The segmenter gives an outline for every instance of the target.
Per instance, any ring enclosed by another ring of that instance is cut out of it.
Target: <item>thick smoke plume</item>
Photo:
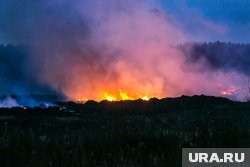
[[[225,71],[220,69],[212,70],[208,66],[207,58],[196,61],[188,61],[186,55],[176,46],[188,40],[177,25],[175,19],[164,10],[157,1],[129,0],[125,1],[107,0],[78,0],[74,1],[64,0],[51,1],[47,0],[40,1],[28,0],[24,2],[17,0],[1,0],[2,6],[0,16],[0,34],[7,41],[11,43],[25,43],[28,47],[29,56],[24,66],[26,70],[25,76],[30,76],[39,86],[46,85],[51,89],[66,95],[70,100],[87,99],[101,100],[110,95],[118,97],[121,92],[126,92],[127,96],[135,98],[147,95],[151,97],[160,97],[198,94],[219,95],[228,95],[239,98],[242,86],[239,82],[245,76],[235,70]]]

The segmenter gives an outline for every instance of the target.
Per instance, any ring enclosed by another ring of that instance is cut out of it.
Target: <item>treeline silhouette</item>
[[[209,70],[215,70],[219,69],[227,71],[233,70],[241,72],[248,75],[250,74],[250,44],[229,43],[222,42],[216,41],[218,42],[213,42],[205,43],[207,42],[199,43],[186,43],[182,45],[179,46],[180,50],[182,50],[185,55],[186,56],[188,61],[193,62],[198,62],[202,59],[203,59],[207,60],[208,64],[206,65],[209,65],[203,68],[209,68]]]
[[[187,61],[194,63],[198,62],[202,59],[207,60],[206,70],[216,70],[220,69],[225,71],[234,70],[244,73],[248,75],[250,74],[250,44],[244,44],[227,42],[222,42],[216,41],[218,42],[203,42],[197,43],[197,42],[181,44],[176,48],[180,49],[183,52],[187,59]],[[30,65],[29,47],[25,45],[5,45],[1,44],[0,47],[0,80],[4,76],[6,81],[19,80],[25,79],[26,81],[30,79],[27,74],[31,69],[29,69]]]

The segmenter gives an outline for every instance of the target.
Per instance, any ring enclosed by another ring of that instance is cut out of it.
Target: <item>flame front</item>
[[[105,100],[111,101],[124,100],[132,100],[141,99],[147,101],[150,99],[148,95],[142,96],[141,97],[139,96],[133,97],[128,95],[128,93],[124,92],[123,91],[119,89],[119,97],[116,97],[116,96],[105,93]]]
[[[118,99],[116,97],[111,95],[105,94],[105,96],[106,100],[111,101],[116,101]]]
[[[148,97],[148,95],[144,96],[140,99],[147,101],[151,98]]]
[[[140,99],[146,101],[150,100],[150,96],[146,95],[142,96],[139,96],[138,94],[134,97],[129,95],[129,94],[125,92],[120,89],[118,89],[120,90],[116,92],[120,92],[116,95],[115,93],[111,94],[113,93],[105,93],[99,98],[98,98],[98,101],[104,100],[111,101],[128,100],[135,100]],[[89,100],[97,100],[97,99],[88,99],[83,97],[79,97],[78,100],[80,102],[85,102]]]
[[[127,93],[126,93],[121,90],[119,90],[121,99],[124,100],[133,100],[135,99],[127,95]]]

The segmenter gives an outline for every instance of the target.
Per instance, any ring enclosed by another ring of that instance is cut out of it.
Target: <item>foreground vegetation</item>
[[[41,108],[22,108],[0,109],[0,166],[3,167],[23,166],[28,167],[44,167],[51,166],[56,167],[99,166],[108,167],[115,166],[119,167],[136,166],[162,166],[181,167],[181,149],[184,147],[250,147],[250,103],[246,103],[234,102],[227,99],[221,98],[202,96],[186,97],[182,97],[173,99],[169,98],[160,100],[156,99],[152,99],[148,102],[139,100],[135,101],[111,102],[104,101],[99,103],[92,101],[82,104],[78,104],[70,102],[66,103],[58,103],[59,107]]]

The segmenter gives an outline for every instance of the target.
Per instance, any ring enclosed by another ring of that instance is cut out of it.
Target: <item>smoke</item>
[[[207,63],[206,67],[211,69],[212,70],[217,70],[221,69],[228,72],[228,71],[235,70],[242,73],[246,75],[250,75],[250,69],[249,65],[250,61],[250,57],[248,56],[250,53],[250,44],[241,44],[227,43],[217,42],[211,43],[187,43],[183,45],[180,46],[181,51],[182,50],[186,57],[188,61],[192,62],[196,62],[200,60],[201,59],[205,59]]]
[[[19,105],[16,100],[12,98],[9,96],[4,99],[0,101],[0,108],[10,108],[19,106]]]
[[[81,98],[99,100],[104,99],[107,94],[114,96],[119,97],[119,91],[125,92],[131,97],[141,97],[147,95],[151,97],[160,97],[199,94],[220,95],[220,91],[227,90],[232,87],[236,89],[230,96],[238,98],[241,87],[238,82],[244,75],[236,71],[211,70],[207,68],[208,64],[206,59],[200,59],[197,61],[186,61],[186,55],[178,49],[177,45],[188,40],[172,16],[165,11],[157,1],[149,0],[144,1],[140,0],[131,0],[121,1],[111,0],[107,1],[99,0],[78,0],[74,1],[64,0],[51,1],[47,0],[39,1],[27,0],[23,2],[19,0],[1,0],[2,8],[0,14],[0,33],[8,42],[15,43],[24,43],[28,45],[29,51],[25,64],[26,71],[25,76],[29,76],[40,85],[46,85],[52,90],[60,92],[72,100],[77,100]]]
[[[33,70],[30,66],[30,61],[29,63],[30,57],[28,51],[25,46],[19,45],[16,46],[12,45],[0,45],[0,83],[1,87],[0,91],[0,95],[11,94],[26,94],[29,92],[40,94],[43,93],[53,94],[53,90],[50,89],[47,85],[43,84],[42,84],[37,81],[35,76],[31,75],[31,71],[33,71]]]
[[[8,95],[0,97],[0,108],[4,108],[21,107],[40,107],[45,108],[49,107],[58,106],[55,103],[51,102],[50,103],[48,99],[45,100],[47,101],[43,101],[40,99],[41,100],[36,100],[30,96],[25,96]]]

